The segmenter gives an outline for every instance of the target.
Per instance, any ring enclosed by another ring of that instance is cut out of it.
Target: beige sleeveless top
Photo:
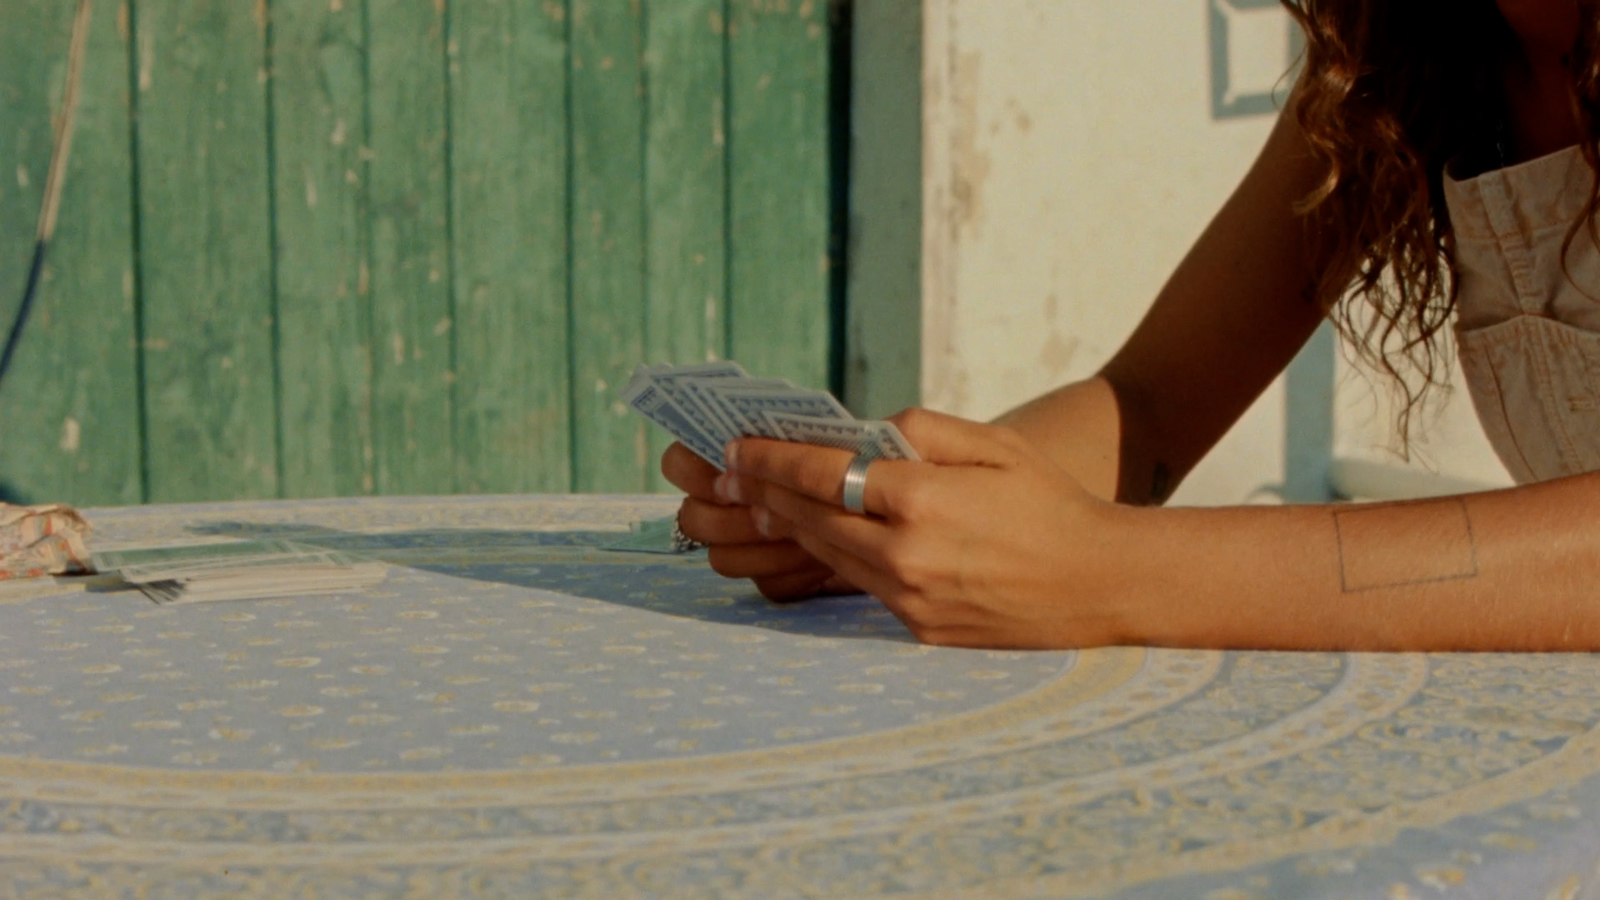
[[[1586,231],[1577,234],[1562,266],[1562,247],[1572,222],[1580,215],[1593,181],[1579,149],[1574,147],[1544,157],[1463,180],[1445,179],[1445,196],[1455,233],[1455,258],[1459,282],[1456,335],[1467,387],[1489,441],[1518,483],[1529,483],[1600,469],[1600,250]]]

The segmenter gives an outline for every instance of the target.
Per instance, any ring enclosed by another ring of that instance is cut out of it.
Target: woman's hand
[[[858,590],[790,539],[768,539],[756,530],[748,507],[720,500],[714,493],[718,470],[679,443],[673,443],[663,455],[661,466],[665,478],[688,494],[678,514],[679,526],[685,535],[709,546],[709,562],[714,570],[727,577],[752,579],[762,595],[775,600],[790,600],[827,593],[854,593]]]
[[[1114,586],[1110,551],[1120,546],[1127,509],[1096,498],[1012,430],[913,409],[893,419],[926,461],[876,461],[870,466],[865,495],[866,516],[851,514],[839,506],[843,476],[853,457],[846,451],[750,438],[730,446],[730,471],[719,484],[723,496],[747,505],[757,533],[769,540],[791,538],[818,560],[880,599],[919,639],[930,644],[993,647],[1078,647],[1130,642],[1132,611]]]

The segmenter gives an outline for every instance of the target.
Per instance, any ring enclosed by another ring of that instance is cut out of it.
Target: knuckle
[[[935,486],[926,479],[908,480],[895,499],[894,511],[901,519],[911,521],[924,521],[932,514],[936,506]]]
[[[920,562],[920,555],[909,541],[902,539],[891,543],[885,548],[883,561],[888,574],[896,581],[903,585],[912,586],[920,584],[923,574],[923,568]]]
[[[889,418],[907,439],[915,444],[919,436],[926,432],[934,415],[929,410],[919,407],[911,407]]]

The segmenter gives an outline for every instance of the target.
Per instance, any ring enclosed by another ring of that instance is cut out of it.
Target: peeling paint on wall
[[[979,86],[983,59],[981,52],[974,51],[959,54],[953,80],[953,95],[956,112],[953,132],[951,136],[953,175],[952,191],[954,226],[958,238],[964,232],[975,232],[981,224],[983,189],[990,172],[991,161],[982,144],[980,98]]]

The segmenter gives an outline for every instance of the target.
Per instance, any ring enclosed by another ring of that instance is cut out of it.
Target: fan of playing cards
[[[830,393],[797,387],[785,380],[751,378],[739,364],[730,361],[688,365],[640,366],[622,392],[622,398],[632,409],[669,431],[680,442],[720,470],[725,470],[724,446],[739,437],[759,437],[839,448],[875,459],[919,459],[916,453],[892,422],[856,420]]]

